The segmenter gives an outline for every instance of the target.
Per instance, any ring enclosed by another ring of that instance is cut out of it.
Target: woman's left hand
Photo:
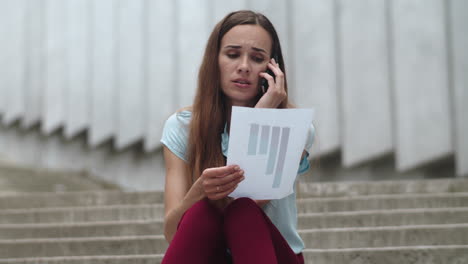
[[[266,204],[270,202],[270,200],[254,200],[255,202],[258,206],[263,208]]]
[[[261,78],[265,78],[268,82],[269,87],[265,94],[262,96],[255,106],[257,108],[276,108],[287,98],[287,94],[284,85],[284,74],[281,70],[278,63],[272,58],[267,66],[274,74],[275,78],[269,74],[265,72],[258,73]]]

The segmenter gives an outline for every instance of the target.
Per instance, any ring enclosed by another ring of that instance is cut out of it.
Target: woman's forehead
[[[228,31],[223,37],[221,43],[221,47],[224,48],[227,46],[241,46],[241,48],[246,48],[250,49],[251,47],[262,49],[268,52],[270,52],[272,44],[271,38],[268,32],[262,27],[258,25],[237,25]]]

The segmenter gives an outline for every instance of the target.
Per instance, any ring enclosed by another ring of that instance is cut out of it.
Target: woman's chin
[[[229,99],[233,106],[252,106],[254,105],[258,95],[258,92],[254,92],[251,90],[243,90],[233,89],[229,91],[224,93]]]
[[[253,107],[255,105],[255,101],[256,97],[254,96],[255,97],[243,98],[231,98],[232,105],[235,106]]]

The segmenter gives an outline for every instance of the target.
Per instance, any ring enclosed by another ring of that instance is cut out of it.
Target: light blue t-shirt
[[[294,187],[294,192],[290,195],[282,199],[272,200],[263,207],[263,210],[268,216],[272,222],[277,228],[288,243],[292,250],[297,254],[301,252],[304,248],[304,243],[297,231],[297,218],[296,195],[296,187]],[[191,111],[180,111],[169,117],[165,124],[161,141],[170,151],[183,160],[187,162],[187,149],[189,130],[189,125],[191,118]],[[315,130],[312,124],[308,132],[308,134],[304,149],[309,150],[313,143]],[[221,145],[224,156],[227,156],[229,137],[226,128],[222,135],[222,140]],[[306,156],[301,161],[298,170],[299,175],[309,170],[310,166]]]

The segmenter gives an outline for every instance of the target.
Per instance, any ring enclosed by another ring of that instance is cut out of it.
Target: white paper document
[[[245,180],[241,182],[234,192],[228,195],[235,198],[246,197],[254,199],[280,199],[292,193],[302,153],[304,149],[308,130],[311,125],[314,114],[314,109],[273,109],[261,108],[233,107],[231,119],[227,165],[235,164],[245,171]]]

